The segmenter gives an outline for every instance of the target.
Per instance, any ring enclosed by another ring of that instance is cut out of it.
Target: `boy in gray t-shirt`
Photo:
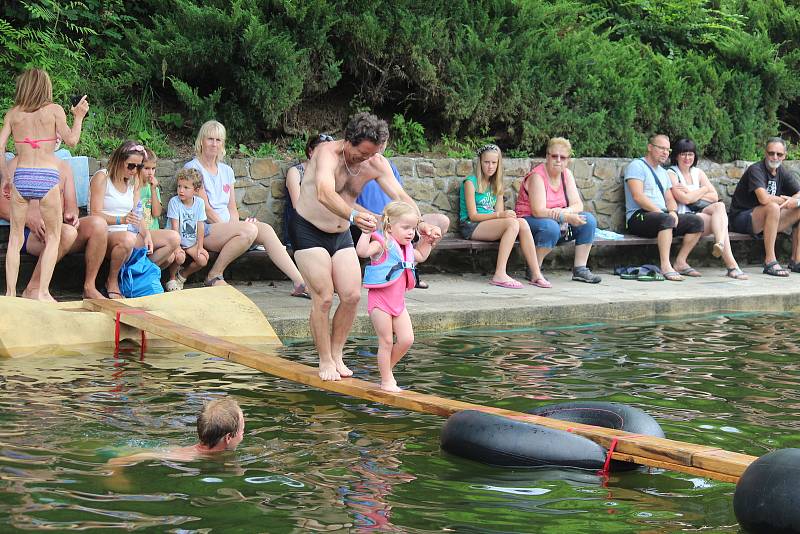
[[[206,222],[205,202],[196,194],[203,185],[203,178],[199,171],[193,168],[183,168],[176,175],[177,195],[172,197],[168,205],[167,216],[169,227],[180,234],[181,242],[181,250],[176,254],[176,258],[169,268],[170,279],[166,285],[167,291],[181,290],[187,278],[192,274],[207,265],[209,257],[208,252],[203,247],[203,239],[206,234]],[[191,264],[181,269],[188,256],[192,259]]]

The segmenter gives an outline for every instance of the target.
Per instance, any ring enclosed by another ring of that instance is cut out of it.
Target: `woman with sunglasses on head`
[[[89,195],[89,213],[101,216],[108,225],[108,237],[106,257],[111,261],[106,286],[106,290],[110,298],[123,298],[118,283],[118,277],[120,269],[134,248],[146,247],[151,260],[162,268],[175,261],[175,254],[179,253],[180,237],[176,231],[163,229],[152,230],[147,227],[135,210],[140,198],[140,174],[146,154],[144,146],[133,141],[126,141],[109,156],[108,169],[100,169],[91,177]],[[129,231],[129,225],[138,231]]]
[[[720,201],[717,191],[710,182],[704,171],[696,167],[698,157],[695,143],[688,139],[681,139],[674,146],[671,157],[672,166],[666,171],[672,183],[672,193],[677,203],[677,213],[694,213],[702,219],[704,224],[703,235],[714,234],[715,242],[712,246],[712,256],[721,257],[727,269],[727,276],[739,280],[745,280],[749,278],[739,267],[732,253],[728,230],[728,217],[724,203]]]
[[[571,154],[571,143],[565,138],[557,137],[549,139],[545,163],[538,165],[523,179],[515,208],[517,215],[525,219],[530,227],[537,245],[536,250],[540,265],[544,258],[557,244],[573,240],[576,242],[572,275],[572,280],[590,283],[600,283],[601,277],[592,273],[587,264],[597,224],[593,214],[584,210],[583,203],[572,172],[567,168]]]
[[[205,282],[207,286],[224,285],[223,271],[231,262],[244,253],[254,244],[263,246],[275,266],[291,279],[293,284],[292,296],[307,297],[302,276],[293,262],[286,249],[271,226],[252,217],[240,220],[234,189],[235,179],[233,169],[222,161],[225,155],[226,129],[221,123],[211,120],[202,125],[195,141],[196,157],[184,166],[196,169],[203,175],[203,187],[198,192],[198,196],[205,201],[207,221],[204,248],[218,253],[218,257],[209,270]],[[181,282],[181,272],[177,278]]]
[[[285,183],[286,189],[286,198],[283,223],[283,237],[285,245],[291,250],[292,247],[289,229],[293,223],[296,213],[294,206],[298,200],[300,192],[300,186],[304,175],[305,169],[312,156],[315,149],[321,143],[334,141],[333,137],[323,133],[318,134],[320,135],[311,136],[306,143],[305,152],[307,161],[298,163],[287,170]]]

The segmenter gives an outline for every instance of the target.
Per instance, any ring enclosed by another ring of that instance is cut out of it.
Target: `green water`
[[[142,362],[135,353],[117,360],[109,356],[81,356],[0,361],[0,532],[127,529],[148,532],[293,532],[319,531],[384,532],[502,532],[585,533],[739,532],[731,505],[734,486],[688,475],[648,470],[612,475],[606,487],[592,472],[550,469],[512,471],[477,464],[440,452],[438,437],[444,420],[314,390],[196,353],[148,354]],[[563,399],[615,400],[645,409],[661,423],[668,437],[758,455],[776,448],[798,446],[800,328],[794,315],[716,317],[630,326],[592,326],[545,330],[474,331],[419,338],[396,374],[400,384],[425,393],[520,410]],[[149,461],[115,474],[104,464],[110,456],[135,449],[193,444],[195,416],[204,401],[224,394],[238,398],[247,418],[245,438],[239,449],[216,459],[185,463]],[[348,360],[360,378],[375,380],[374,340],[361,338],[348,345]],[[313,364],[310,343],[285,347],[285,356]]]

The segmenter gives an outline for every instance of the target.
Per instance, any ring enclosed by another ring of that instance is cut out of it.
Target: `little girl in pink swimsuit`
[[[416,250],[411,243],[421,218],[414,208],[403,202],[391,202],[384,208],[382,232],[362,233],[355,248],[361,258],[371,257],[371,262],[366,267],[364,275],[364,286],[368,288],[368,311],[377,335],[379,344],[377,357],[381,380],[381,389],[390,392],[401,392],[391,370],[405,354],[413,343],[413,330],[411,321],[405,305],[405,292],[415,287],[414,269],[416,264],[427,259],[432,247],[432,240],[422,235]],[[397,340],[393,344],[393,335]]]

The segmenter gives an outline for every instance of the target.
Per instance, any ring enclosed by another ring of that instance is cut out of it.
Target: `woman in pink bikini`
[[[76,106],[71,109],[74,119],[72,128],[68,126],[64,109],[52,101],[52,84],[47,72],[41,69],[30,69],[23,72],[16,80],[15,105],[6,113],[0,133],[0,147],[5,148],[10,137],[14,139],[18,162],[13,177],[9,177],[4,157],[0,159],[0,182],[3,195],[11,201],[11,227],[5,266],[7,296],[15,296],[20,260],[20,251],[24,241],[24,230],[29,200],[40,200],[40,208],[45,227],[46,244],[40,258],[41,264],[41,281],[36,299],[55,302],[48,289],[57,259],[62,219],[62,203],[59,188],[58,160],[54,154],[54,147],[59,138],[69,146],[75,146],[79,141],[83,120],[88,111],[88,104],[85,94]]]
[[[426,260],[433,245],[433,239],[423,234],[415,250],[411,242],[414,237],[417,226],[421,221],[420,215],[414,207],[403,202],[396,201],[384,206],[382,231],[362,234],[356,246],[356,253],[363,258],[371,257],[372,261],[365,267],[364,286],[368,288],[368,311],[377,335],[379,344],[377,357],[381,380],[381,389],[390,392],[401,392],[391,370],[405,354],[413,343],[413,328],[405,303],[405,292],[415,287],[416,281],[414,274],[415,264]]]

